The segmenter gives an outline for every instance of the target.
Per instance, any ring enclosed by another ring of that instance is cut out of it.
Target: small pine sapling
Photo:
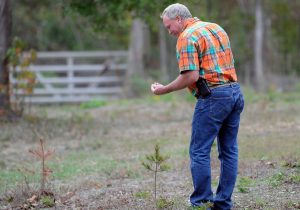
[[[44,146],[44,142],[41,138],[40,140],[40,143],[38,148],[33,150],[30,149],[29,152],[35,156],[35,157],[41,161],[41,181],[40,192],[41,194],[45,194],[46,193],[45,189],[45,185],[47,178],[52,172],[52,171],[50,168],[46,167],[46,163],[45,165],[46,159],[47,159],[53,155],[54,151],[52,150],[45,151]]]
[[[142,162],[142,165],[148,170],[154,172],[154,192],[155,204],[157,201],[156,197],[157,191],[157,174],[158,172],[167,171],[170,167],[164,162],[170,157],[161,155],[160,150],[160,148],[158,144],[156,144],[155,147],[155,153],[152,155],[146,155],[146,162]]]

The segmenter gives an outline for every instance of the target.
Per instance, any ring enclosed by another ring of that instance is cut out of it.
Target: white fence
[[[119,97],[122,93],[127,66],[128,52],[126,51],[96,51],[92,52],[41,52],[37,53],[37,60],[34,65],[30,65],[29,69],[36,74],[37,83],[33,93],[31,96],[25,96],[25,102],[38,103],[53,103],[78,102],[89,101],[95,99],[104,98]],[[24,93],[20,90],[12,94],[12,101]],[[16,85],[17,81],[11,74],[11,84]]]

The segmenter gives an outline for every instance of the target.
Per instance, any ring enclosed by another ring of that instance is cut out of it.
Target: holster
[[[199,78],[196,83],[197,91],[196,96],[195,94],[196,98],[202,97],[203,98],[209,96],[211,93],[211,91],[208,85],[206,80],[200,77]]]

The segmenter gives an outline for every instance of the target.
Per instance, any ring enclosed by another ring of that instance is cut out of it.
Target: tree
[[[263,90],[265,81],[264,77],[263,54],[263,44],[264,32],[263,11],[262,4],[260,0],[256,0],[255,15],[256,22],[255,25],[255,46],[254,51],[255,49],[254,59],[255,67],[254,65],[255,77],[255,82],[259,90]]]
[[[130,34],[128,71],[127,72],[125,94],[129,96],[135,95],[132,91],[133,84],[132,83],[132,78],[137,77],[144,78],[145,74],[144,70],[145,66],[145,59],[148,55],[150,50],[148,50],[146,46],[150,46],[148,37],[150,32],[149,33],[148,25],[152,28],[160,28],[157,23],[159,19],[159,15],[166,6],[175,1],[173,0],[127,0],[123,1],[117,0],[87,0],[85,1],[77,0],[62,1],[66,12],[76,12],[86,17],[94,24],[95,28],[103,33],[114,33],[118,30],[123,29],[128,32],[128,28],[131,28]]]
[[[160,172],[167,171],[170,167],[164,162],[170,157],[162,155],[160,151],[160,147],[157,143],[155,146],[155,150],[154,154],[150,155],[146,155],[146,162],[142,162],[142,165],[148,170],[154,172],[154,197],[156,205],[157,205],[157,173]]]
[[[1,117],[8,114],[10,109],[9,96],[9,72],[7,62],[6,52],[10,45],[11,41],[11,18],[12,14],[11,7],[11,1],[9,0],[1,0],[0,3],[0,115]]]
[[[71,13],[75,12],[80,14],[88,18],[94,24],[95,28],[103,32],[109,32],[116,31],[119,27],[124,28],[128,28],[131,24],[133,19],[140,18],[146,21],[150,26],[157,27],[156,22],[160,14],[165,7],[170,4],[176,2],[173,0],[84,0],[86,1],[78,0],[61,0],[62,4],[66,11]]]

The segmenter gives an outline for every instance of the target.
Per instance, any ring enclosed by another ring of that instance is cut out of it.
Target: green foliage
[[[158,35],[156,26],[159,20],[159,15],[167,5],[176,2],[172,0],[126,0],[122,1],[110,0],[47,0],[41,1],[35,0],[29,1],[13,1],[13,34],[19,36],[36,49],[41,50],[79,50],[128,49],[130,27],[134,18],[139,17],[145,20],[152,26],[151,42],[151,51],[158,55]],[[263,0],[264,24],[269,30],[265,32],[264,52],[264,60],[266,68],[271,71],[283,72],[284,74],[292,72],[299,74],[300,65],[299,52],[300,35],[299,24],[300,17],[298,12],[300,7],[299,1],[281,0]],[[205,21],[210,21],[218,23],[225,28],[230,37],[240,81],[246,76],[252,75],[253,63],[253,32],[255,24],[254,1],[217,0],[211,1],[203,1],[191,0],[182,2],[188,6],[194,16],[198,16]],[[157,68],[156,58],[149,68]],[[246,71],[252,71],[247,75]]]
[[[268,178],[268,184],[272,186],[272,187],[276,187],[280,186],[285,183],[290,183],[299,184],[300,182],[300,170],[298,169],[294,170],[287,173],[281,172],[281,171],[275,174]]]
[[[154,193],[155,203],[157,206],[157,201],[156,197],[157,191],[157,173],[160,172],[169,170],[169,165],[165,164],[165,161],[170,157],[162,155],[160,152],[160,148],[158,144],[156,144],[154,154],[150,155],[146,155],[146,161],[141,164],[148,170],[154,172]]]
[[[11,107],[14,112],[18,115],[22,115],[24,108],[24,99],[26,95],[30,95],[33,93],[36,82],[36,77],[35,73],[29,70],[29,66],[36,60],[36,51],[32,49],[26,51],[26,43],[17,37],[15,37],[12,46],[8,49],[7,54],[8,61],[11,68],[11,73],[17,81],[17,85],[11,85],[10,89],[10,93],[14,93],[15,99],[11,103]],[[19,91],[21,91],[23,95],[18,94]]]
[[[273,22],[275,23],[273,26],[273,33],[275,37],[278,37],[279,45],[281,50],[285,53],[293,51],[298,48],[295,45],[295,38],[299,37],[299,30],[296,26],[298,25],[298,20],[294,17],[292,15],[290,11],[291,11],[290,4],[285,0],[273,0],[272,5],[272,11],[275,15],[273,17]]]
[[[205,203],[201,206],[195,207],[191,207],[187,209],[189,210],[207,210],[209,208],[213,207],[213,203],[207,202],[209,203]]]
[[[279,186],[283,183],[285,175],[283,172],[279,172],[275,174],[268,179],[269,184],[274,187],[278,187]]]
[[[155,151],[153,155],[146,155],[146,162],[142,162],[142,164],[147,170],[155,172],[160,172],[165,171],[169,169],[169,167],[168,165],[164,163],[164,162],[170,157],[161,155],[160,150],[160,148],[158,144],[156,144],[155,147]]]
[[[76,13],[64,12],[67,10],[65,6],[68,2],[60,0],[45,0],[41,1],[35,0],[29,1],[12,1],[13,13],[13,34],[20,37],[35,49],[42,51],[55,50],[78,50],[121,49],[127,49],[128,36],[111,36],[111,34],[107,34],[96,32],[94,28],[94,24],[84,17]],[[119,27],[116,31],[121,34],[126,34],[128,30],[125,25],[122,31]],[[125,27],[127,31],[123,31]]]
[[[239,192],[243,193],[247,193],[250,191],[250,187],[253,185],[253,180],[247,177],[241,177],[238,182],[237,187]]]
[[[283,161],[282,166],[289,168],[296,168],[300,169],[300,160],[296,160],[292,159],[293,160],[287,160]]]
[[[55,199],[51,196],[41,196],[40,201],[43,206],[48,207],[54,207],[55,205]]]
[[[255,206],[261,208],[262,208],[266,207],[267,203],[263,198],[256,198],[255,201]]]
[[[293,183],[298,184],[300,184],[300,173],[299,172],[295,174],[291,174],[290,177],[290,179]]]
[[[171,201],[166,198],[161,197],[159,198],[158,199],[156,205],[157,209],[168,209],[172,207],[174,203],[174,201]]]
[[[80,106],[80,108],[85,109],[90,109],[95,108],[102,107],[106,105],[107,105],[107,101],[101,100],[92,100],[90,101],[81,103]]]
[[[133,18],[139,17],[147,21],[151,26],[159,17],[159,15],[166,6],[175,1],[173,0],[127,0],[123,1],[111,0],[89,0],[85,1],[77,0],[69,0],[65,1],[61,1],[66,12],[69,13],[76,12],[82,15],[87,17],[95,26],[99,30],[109,32],[114,31],[121,28],[125,29],[129,27]]]
[[[150,197],[150,193],[145,191],[140,191],[136,193],[135,192],[135,197],[139,199],[146,199]]]

